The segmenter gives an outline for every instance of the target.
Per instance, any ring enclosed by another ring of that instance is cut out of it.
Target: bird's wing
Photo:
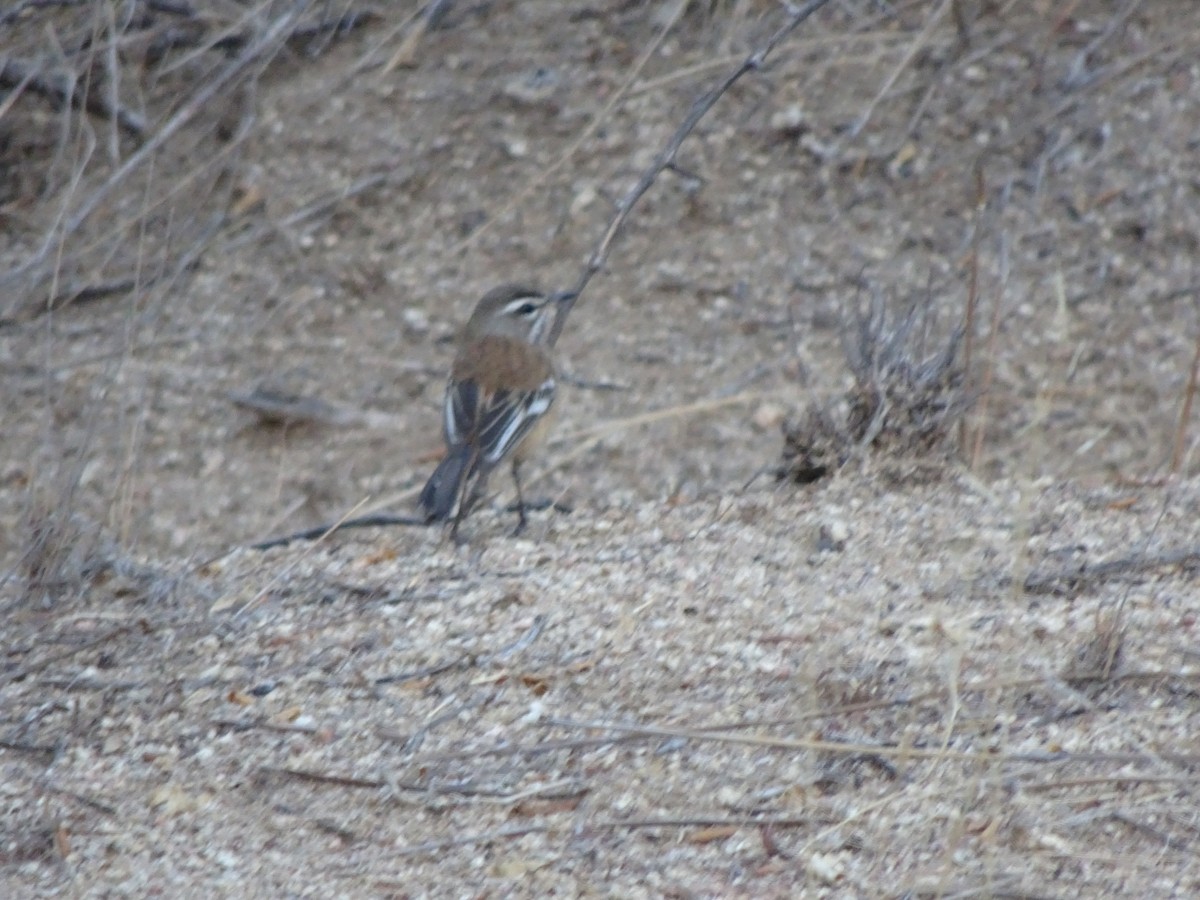
[[[556,385],[552,376],[532,391],[497,391],[488,396],[477,421],[476,444],[479,451],[481,464],[489,468],[495,465],[516,447],[540,417],[548,411],[554,399]]]
[[[473,380],[453,381],[448,385],[443,408],[443,427],[445,442],[450,448],[466,444],[472,435],[479,413],[480,397],[482,392],[478,383]]]

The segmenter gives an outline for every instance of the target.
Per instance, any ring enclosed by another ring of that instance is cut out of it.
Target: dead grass
[[[6,299],[0,309],[0,328],[14,333],[22,324],[43,340],[44,386],[30,398],[34,422],[48,438],[41,449],[42,463],[14,474],[27,488],[20,539],[7,546],[30,590],[48,602],[61,591],[86,589],[85,563],[105,528],[127,544],[132,469],[140,465],[142,422],[126,408],[116,422],[107,421],[102,399],[146,335],[173,313],[170,307],[219,233],[248,211],[242,153],[255,125],[254,97],[259,79],[286,50],[313,57],[336,37],[372,19],[370,15],[315,17],[302,4],[257,3],[235,14],[220,5],[22,4],[5,14],[7,33],[0,69],[0,86],[8,90],[0,109],[0,202],[10,227],[0,248],[0,282]],[[112,303],[125,312],[114,325],[115,347],[89,363],[100,363],[106,378],[72,398],[62,388],[62,376],[81,363],[58,358],[57,315],[72,307]],[[112,438],[115,429],[119,456],[102,476],[85,463],[100,443]],[[74,448],[57,433],[69,405],[85,424]],[[84,479],[99,487],[104,520],[77,502]],[[135,403],[152,402],[144,389]]]

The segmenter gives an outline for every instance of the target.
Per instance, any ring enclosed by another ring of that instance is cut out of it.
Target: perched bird
[[[489,473],[502,461],[509,458],[517,491],[518,532],[527,524],[518,468],[544,432],[556,388],[550,345],[560,304],[572,298],[574,294],[546,294],[524,285],[505,285],[491,290],[480,300],[460,336],[458,350],[452,366],[443,406],[443,433],[448,453],[427,481],[419,500],[427,522],[445,521],[453,515],[452,535],[483,493]]]

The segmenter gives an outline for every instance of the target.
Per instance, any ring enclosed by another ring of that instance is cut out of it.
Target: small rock
[[[598,196],[595,187],[590,184],[586,184],[575,195],[571,201],[569,209],[571,217],[576,217],[584,210],[593,204]]]
[[[830,884],[836,883],[843,875],[843,868],[842,862],[831,855],[816,853],[809,858],[806,867],[810,874],[821,881]]]
[[[534,105],[547,101],[554,93],[560,82],[558,74],[552,69],[545,67],[537,67],[513,78],[503,88],[504,95],[521,104]]]
[[[803,107],[798,104],[793,104],[773,113],[769,121],[769,127],[773,130],[789,136],[795,136],[806,130],[806,122],[807,118]]]
[[[727,808],[736,808],[743,799],[741,792],[728,784],[719,788],[717,792],[717,800],[720,805]]]
[[[545,713],[545,708],[544,703],[540,700],[535,700],[530,703],[527,713],[520,718],[520,723],[530,725],[535,724],[541,720]]]
[[[416,307],[410,307],[403,310],[402,317],[405,326],[413,332],[417,334],[423,334],[429,331],[430,323],[428,316],[424,310]]]
[[[785,417],[785,412],[782,407],[775,403],[765,402],[756,409],[752,416],[752,424],[761,431],[772,431],[779,428]]]
[[[822,524],[819,529],[817,544],[819,550],[823,552],[840,552],[844,549],[849,536],[849,529],[845,522],[839,519],[834,519]]]

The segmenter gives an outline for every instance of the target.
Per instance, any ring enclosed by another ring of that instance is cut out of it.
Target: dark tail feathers
[[[470,446],[463,445],[451,449],[429,478],[420,496],[420,504],[428,522],[443,521],[450,516],[460,495],[473,455]]]

